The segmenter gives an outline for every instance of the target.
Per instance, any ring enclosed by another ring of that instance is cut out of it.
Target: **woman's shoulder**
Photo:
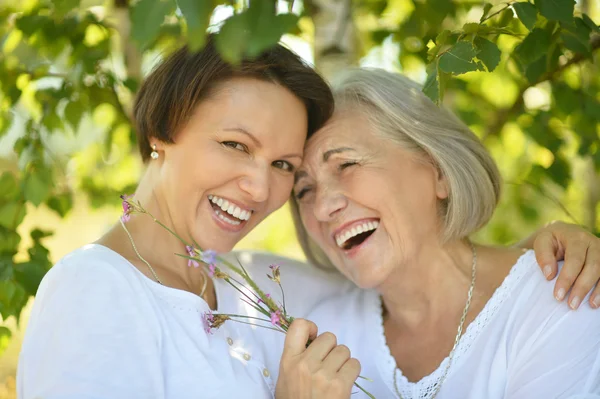
[[[71,296],[75,295],[88,296],[93,293],[105,294],[114,293],[123,287],[129,292],[140,281],[137,277],[138,272],[123,258],[119,254],[104,246],[90,243],[67,254],[54,265],[43,278],[36,296],[36,300],[41,300],[48,296],[59,294]],[[109,302],[112,297],[108,296],[104,299]]]
[[[561,302],[557,301],[554,296],[554,288],[556,281],[547,281],[541,271],[533,251],[528,251],[519,259],[496,294],[506,297],[510,304],[511,317],[515,330],[522,333],[528,331],[532,334],[542,326],[549,330],[553,330],[556,335],[562,330],[565,337],[570,334],[580,335],[576,332],[589,331],[600,331],[600,318],[588,304],[588,297],[581,299],[582,305],[577,311],[571,310],[565,301]],[[586,334],[581,337],[585,340],[590,337],[596,344],[600,343],[600,334]],[[559,262],[559,269],[562,268],[563,262]]]

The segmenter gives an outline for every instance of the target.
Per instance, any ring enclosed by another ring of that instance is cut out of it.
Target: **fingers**
[[[598,283],[595,289],[592,293],[590,297],[590,304],[592,308],[596,309],[600,308],[600,283]]]
[[[307,342],[316,338],[318,331],[316,324],[310,321],[303,319],[295,319],[290,326],[286,335],[282,357],[296,356],[302,354],[306,349]]]
[[[568,301],[569,306],[574,310],[578,308],[587,294],[596,286],[600,277],[600,254],[588,248],[583,269],[577,278],[570,293]],[[595,295],[590,296],[590,305],[595,308],[597,308],[596,303],[600,306],[600,301],[596,300]]]
[[[578,237],[583,239],[575,239],[566,246],[565,259],[564,264],[560,272],[555,285],[554,293],[557,300],[562,301],[583,269],[585,262],[589,240],[587,237]]]
[[[344,365],[351,357],[351,353],[348,347],[344,345],[339,345],[334,348],[331,351],[324,360],[322,364],[322,368],[330,375],[335,375]]]
[[[361,367],[360,362],[354,358],[349,358],[344,364],[338,373],[345,386],[350,385],[348,386],[352,387],[354,383],[360,375]]]
[[[558,269],[558,264],[556,255],[559,251],[559,244],[552,233],[548,231],[542,231],[537,237],[533,245],[537,262],[547,280],[551,280],[555,277]]]

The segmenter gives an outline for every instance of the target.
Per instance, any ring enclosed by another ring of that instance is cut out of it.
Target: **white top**
[[[532,250],[521,257],[481,312],[466,330],[457,347],[452,366],[436,398],[487,399],[505,398],[516,399],[600,398],[600,315],[585,303],[576,311],[571,311],[566,304],[557,302],[553,296],[554,282],[546,281],[539,269]],[[396,367],[385,340],[382,324],[380,296],[374,291],[363,291],[356,289],[336,297],[326,300],[307,316],[318,325],[320,332],[331,331],[337,335],[338,343],[347,345],[362,365],[361,375],[371,378],[374,382],[359,381],[363,387],[379,398],[396,398],[393,382],[395,373],[402,398],[424,399],[430,397],[445,370],[447,359],[430,375],[415,383],[409,382]],[[361,392],[352,398],[367,398]]]
[[[18,366],[17,383],[18,399],[108,398],[112,399],[151,398],[271,398],[275,383],[263,360],[269,344],[268,336],[275,333],[262,329],[258,332],[250,326],[229,322],[211,334],[205,332],[201,314],[209,310],[205,301],[191,293],[163,286],[149,279],[117,253],[101,245],[88,245],[69,254],[50,270],[40,285],[25,335]],[[245,307],[234,290],[222,280],[216,280],[218,312],[244,314]]]
[[[202,299],[190,293],[163,286],[149,279],[118,254],[101,245],[89,245],[66,256],[46,275],[39,289],[24,340],[17,377],[18,399],[115,398],[272,398],[285,336],[273,331],[228,321],[211,335],[204,331],[201,315],[209,308]],[[452,366],[437,398],[528,398],[600,398],[600,317],[585,304],[577,311],[570,311],[565,304],[556,302],[552,294],[554,284],[544,279],[536,263],[533,253],[529,252],[521,258],[482,311],[466,330],[458,346]],[[327,273],[302,263],[268,254],[241,252],[235,254],[255,281],[276,300],[283,302],[278,286],[266,277],[270,264],[279,263],[288,314],[297,317],[306,317],[317,323],[320,332],[333,331],[362,363],[361,374],[375,381],[358,381],[379,399],[396,397],[393,386],[394,361],[385,342],[382,325],[381,302],[376,292],[360,290],[336,273]],[[219,312],[258,316],[256,311],[240,301],[239,294],[223,281],[215,280]],[[438,369],[417,383],[409,383],[398,370],[397,378],[403,397],[422,399],[443,373],[445,362]],[[351,398],[367,397],[359,392]]]

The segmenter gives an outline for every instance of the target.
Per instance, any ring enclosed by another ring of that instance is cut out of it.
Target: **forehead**
[[[323,152],[339,147],[364,147],[373,136],[373,129],[367,117],[364,113],[356,111],[344,110],[346,111],[336,111],[324,127],[315,133],[307,142],[305,149],[305,158],[308,162],[311,158],[317,158],[322,156]]]

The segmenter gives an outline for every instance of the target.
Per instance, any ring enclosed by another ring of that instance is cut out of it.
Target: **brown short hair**
[[[173,143],[174,136],[190,118],[199,102],[208,97],[216,85],[234,77],[249,77],[276,83],[288,89],[305,104],[308,116],[308,137],[317,130],[329,119],[333,110],[333,98],[330,88],[320,75],[304,62],[296,54],[279,44],[253,59],[243,59],[240,65],[234,66],[224,61],[215,47],[214,36],[210,35],[204,48],[197,52],[192,52],[185,46],[177,50],[166,58],[146,79],[141,86],[134,104],[134,116],[140,152],[145,163],[149,158],[151,151],[149,138],[154,137],[164,142]]]

